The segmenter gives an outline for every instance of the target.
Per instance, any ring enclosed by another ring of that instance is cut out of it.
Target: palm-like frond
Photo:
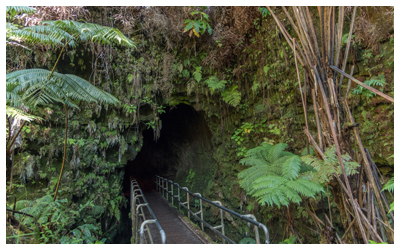
[[[79,40],[84,41],[89,41],[98,42],[102,44],[110,44],[113,42],[117,42],[122,45],[131,47],[135,47],[135,43],[131,40],[122,34],[122,32],[114,28],[91,23],[81,23],[76,21],[68,20],[58,20],[54,21],[43,21],[42,24],[47,25],[51,27],[56,28],[63,30],[67,32],[73,36],[78,36]]]
[[[245,158],[240,161],[241,164],[251,167],[242,171],[238,174],[239,182],[240,186],[245,189],[247,193],[255,197],[260,204],[277,205],[279,208],[281,205],[286,206],[291,202],[299,203],[301,200],[301,195],[307,197],[313,197],[318,192],[323,190],[321,186],[313,182],[308,178],[304,177],[305,173],[299,179],[299,174],[302,167],[302,161],[300,157],[284,150],[288,146],[285,144],[278,144],[274,146],[263,143],[263,144],[248,151]]]
[[[49,77],[51,73],[49,70],[41,69],[25,69],[6,74],[6,82],[11,84],[12,83],[17,82],[18,84],[12,88],[9,95],[16,95],[25,91],[25,92],[22,98],[28,104],[35,106],[41,104],[45,104],[53,102],[61,102],[71,107],[77,108],[77,107],[73,100],[92,102],[96,102],[98,101],[110,104],[118,104],[119,102],[115,97],[108,93],[95,87],[87,81],[75,75],[65,74],[54,72],[50,80]]]
[[[6,106],[6,115],[7,117],[11,117],[22,120],[27,121],[37,120],[41,120],[43,119],[37,116],[31,115],[21,110],[14,107],[8,106]]]
[[[36,9],[26,6],[6,6],[6,13],[10,13],[15,12],[16,14],[25,13],[27,14],[36,12]]]

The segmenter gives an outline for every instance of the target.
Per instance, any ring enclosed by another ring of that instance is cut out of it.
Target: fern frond
[[[293,155],[293,156],[289,158],[283,163],[283,167],[282,172],[284,177],[290,180],[292,180],[298,177],[299,171],[300,171],[301,159],[299,156],[295,155]]]
[[[118,104],[119,102],[115,97],[108,93],[95,87],[87,81],[77,76],[68,74],[66,75],[60,73],[54,72],[50,80],[48,80],[51,72],[44,69],[25,69],[6,74],[6,82],[19,82],[10,92],[16,94],[20,93],[26,89],[26,92],[23,99],[32,105],[45,104],[57,101],[64,103],[71,107],[77,107],[72,100],[77,100],[91,102],[96,102],[98,101],[110,104]]]
[[[292,180],[287,182],[286,185],[304,196],[308,197],[312,197],[318,192],[324,192],[324,190],[321,185],[305,179],[299,179],[295,180]]]
[[[278,143],[280,144],[277,144],[270,149],[267,157],[269,162],[273,162],[281,156],[282,152],[286,149],[287,145],[288,144],[282,143]]]
[[[130,47],[135,47],[135,43],[125,36],[117,29],[109,27],[91,23],[81,23],[76,21],[68,20],[58,20],[54,21],[43,21],[42,24],[48,25],[52,27],[58,28],[64,30],[74,36],[79,34],[78,38],[82,41],[89,41],[98,42],[102,44],[110,44],[113,42],[117,42],[122,45]]]
[[[36,12],[36,9],[32,8],[33,7],[23,6],[6,6],[6,13],[12,14],[10,13],[15,12],[17,14],[25,13],[28,14]]]
[[[41,120],[43,119],[37,116],[31,115],[19,109],[13,107],[7,106],[6,107],[6,115],[7,117],[11,117],[22,120],[27,121],[37,120]]]
[[[394,177],[393,177],[383,186],[385,187],[381,190],[388,190],[390,192],[394,192]]]

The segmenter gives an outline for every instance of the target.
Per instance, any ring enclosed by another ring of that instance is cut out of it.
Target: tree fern
[[[318,192],[323,191],[323,188],[318,184],[313,182],[307,178],[303,178],[304,174],[311,170],[302,161],[300,157],[284,150],[288,146],[285,144],[278,144],[274,146],[263,142],[261,145],[250,150],[246,153],[246,157],[240,161],[240,163],[251,167],[242,171],[238,174],[240,186],[245,189],[248,194],[256,198],[260,204],[264,204],[282,206],[288,206],[290,202],[299,203],[301,200],[301,196],[308,197],[312,197]]]

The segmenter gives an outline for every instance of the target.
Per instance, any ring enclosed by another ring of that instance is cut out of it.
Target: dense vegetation
[[[162,140],[163,118],[173,109],[185,105],[193,107],[206,122],[189,124],[188,140],[180,144],[169,137],[170,153],[177,158],[164,158],[168,168],[163,174],[174,174],[174,181],[184,184],[206,197],[221,200],[223,205],[242,213],[252,213],[271,230],[271,243],[344,243],[393,242],[394,212],[393,202],[394,182],[394,106],[390,98],[394,96],[394,9],[390,7],[267,8],[263,7],[38,7],[8,6],[6,30],[7,74],[6,80],[7,210],[7,243],[116,243],[129,228],[123,221],[129,203],[123,193],[123,182],[129,166],[144,148],[144,132],[151,129],[153,141]],[[227,215],[226,231],[245,243],[251,233],[249,228]],[[218,222],[219,211],[205,207],[208,217]],[[355,77],[351,82],[329,66],[335,67]],[[201,129],[211,136],[192,135]]]

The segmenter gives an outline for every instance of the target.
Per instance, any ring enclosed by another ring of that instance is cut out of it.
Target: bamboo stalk
[[[349,99],[348,98],[349,93],[351,85],[351,80],[349,77],[348,81],[347,92],[346,90],[345,100]],[[350,76],[353,77],[354,67],[354,65],[352,65],[351,69]]]
[[[338,16],[339,21],[338,26],[338,30],[336,44],[336,48],[335,65],[337,67],[339,67],[339,60],[341,45],[341,41],[343,34],[344,15],[344,6],[339,6],[339,18]]]
[[[349,34],[344,57],[342,65],[342,71],[345,72],[346,68],[348,55],[350,47],[352,34],[354,25],[355,18],[357,7],[358,6],[354,6],[352,17],[352,19]],[[340,93],[341,92],[341,88],[343,80],[343,73],[340,78],[339,87],[339,88],[338,92]]]
[[[312,96],[314,108],[315,115],[316,119],[318,134],[319,143],[319,147],[323,150],[322,135],[321,130],[321,126],[319,120],[319,115],[317,111],[317,105],[315,95],[315,91],[316,90],[312,89]]]
[[[346,230],[341,239],[342,240],[344,240],[344,238],[351,229],[351,231],[355,230],[353,228],[354,222],[355,224],[356,219],[354,218],[349,225],[349,226]],[[354,238],[353,239],[353,243],[355,243]]]
[[[311,143],[315,148],[317,152],[316,152],[320,157],[322,159],[324,158],[324,154],[323,152],[315,141],[314,139],[308,130],[305,127],[304,131],[307,136],[309,139]]]
[[[354,224],[355,220],[355,217],[351,223],[350,223],[348,228],[345,233],[342,237],[342,241],[343,240],[345,236],[349,229],[350,229],[351,233],[351,238],[352,236],[353,243],[357,243],[356,241],[354,229],[352,226]],[[344,206],[347,219],[348,222],[352,221],[351,220],[351,218],[348,212],[347,205],[343,194],[341,194],[342,198],[343,206]],[[341,186],[342,193],[343,193],[343,189]]]
[[[343,71],[339,69],[334,66],[331,65],[330,68],[331,68],[339,73],[340,73],[348,78],[352,80],[361,86],[381,96],[391,102],[394,103],[394,99],[391,97],[383,93],[378,90],[367,85],[353,77],[349,75]]]
[[[333,226],[331,222],[325,213],[324,216],[330,227],[333,228]],[[335,234],[336,238],[340,244],[344,244],[343,243],[337,233],[336,231]]]

